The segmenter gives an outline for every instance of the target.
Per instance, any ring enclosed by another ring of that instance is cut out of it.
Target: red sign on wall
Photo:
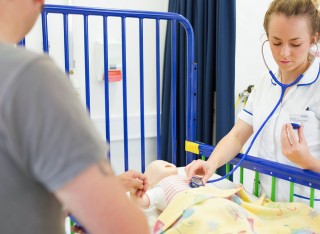
[[[122,80],[122,74],[120,69],[116,69],[114,70],[109,70],[108,73],[108,81],[111,82],[117,82]]]

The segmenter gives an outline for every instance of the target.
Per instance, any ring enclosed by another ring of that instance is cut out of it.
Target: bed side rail
[[[314,206],[314,191],[315,189],[320,191],[320,174],[309,170],[306,170],[283,164],[248,155],[243,161],[240,168],[240,183],[243,183],[243,168],[255,171],[255,183],[254,194],[258,196],[258,183],[259,173],[263,173],[272,177],[271,200],[275,200],[275,182],[276,178],[291,182],[289,200],[293,202],[294,190],[294,184],[298,184],[310,187],[310,206]],[[187,148],[186,146],[186,151],[190,151],[193,153],[203,156],[204,160],[210,156],[215,147],[210,145],[205,144],[198,142],[186,142]],[[233,165],[237,164],[243,157],[243,154],[239,153],[234,159],[232,159],[229,163]],[[226,173],[230,172],[229,171],[228,166]]]

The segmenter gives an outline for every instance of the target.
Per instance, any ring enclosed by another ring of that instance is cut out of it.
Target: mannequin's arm
[[[130,195],[131,201],[132,201],[140,207],[143,208],[148,208],[154,206],[160,210],[162,210],[167,206],[166,197],[164,192],[163,189],[158,186],[155,187],[149,190],[144,194],[142,198],[141,198],[137,196],[133,193],[130,193]]]

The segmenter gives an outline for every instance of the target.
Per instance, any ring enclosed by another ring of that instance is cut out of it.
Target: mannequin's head
[[[153,188],[156,184],[164,178],[171,175],[174,175],[178,174],[178,170],[176,166],[175,165],[165,161],[161,160],[156,160],[151,163],[150,163],[146,169],[144,174],[147,176],[149,185],[149,188]]]

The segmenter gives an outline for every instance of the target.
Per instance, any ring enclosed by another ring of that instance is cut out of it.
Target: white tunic
[[[252,149],[249,154],[273,161],[297,167],[297,165],[293,163],[282,154],[281,145],[281,131],[283,124],[292,123],[304,124],[304,134],[311,154],[318,159],[320,159],[320,76],[319,78],[320,67],[319,58],[316,58],[312,63],[298,84],[291,87],[274,113],[268,121],[259,135]],[[276,105],[281,95],[281,87],[273,81],[269,73],[259,80],[250,96],[244,109],[238,116],[242,120],[253,126],[254,135],[258,130],[267,117]],[[279,201],[285,201],[289,199],[289,183],[285,181],[277,182],[276,199]],[[261,190],[270,197],[271,185],[271,180],[270,176],[260,175]],[[309,197],[310,189],[305,187],[295,185],[294,192],[296,194]],[[316,191],[315,199],[320,198],[320,191]],[[302,201],[308,204],[308,200],[300,200],[295,197],[294,201]],[[316,206],[319,207],[320,202],[315,201]]]

